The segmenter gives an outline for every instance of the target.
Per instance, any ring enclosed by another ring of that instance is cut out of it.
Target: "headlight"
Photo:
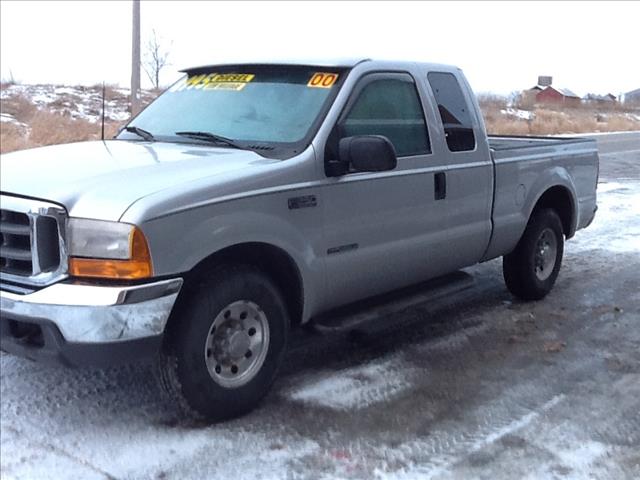
[[[85,219],[70,218],[67,225],[69,256],[69,272],[72,276],[117,279],[138,279],[151,277],[153,273],[151,259],[147,242],[141,230],[136,226],[124,223]]]

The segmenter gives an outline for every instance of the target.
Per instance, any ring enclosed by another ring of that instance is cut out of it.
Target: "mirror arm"
[[[344,175],[349,172],[350,168],[349,163],[344,161],[338,160],[329,160],[326,165],[326,174],[331,177],[335,177]]]

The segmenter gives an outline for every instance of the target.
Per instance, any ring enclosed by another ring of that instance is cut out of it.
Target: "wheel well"
[[[185,280],[187,284],[204,275],[215,266],[222,264],[242,264],[256,266],[274,281],[284,298],[292,325],[300,324],[302,318],[304,301],[302,277],[294,260],[283,250],[270,244],[255,242],[232,245],[214,253],[197,264],[186,276]]]
[[[562,223],[564,235],[569,238],[573,235],[573,218],[574,216],[573,205],[570,193],[565,187],[556,186],[547,190],[538,200],[534,208],[534,211],[543,208],[549,208],[555,210],[559,216]]]

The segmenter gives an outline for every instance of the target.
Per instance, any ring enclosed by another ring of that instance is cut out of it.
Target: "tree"
[[[144,59],[141,65],[155,89],[158,89],[160,85],[160,74],[163,68],[168,65],[169,50],[162,45],[161,41],[154,30],[152,30],[152,35],[146,44]]]

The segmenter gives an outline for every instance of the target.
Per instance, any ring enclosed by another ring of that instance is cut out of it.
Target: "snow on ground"
[[[352,411],[367,408],[376,403],[382,403],[402,394],[414,385],[417,377],[426,375],[424,370],[407,366],[403,353],[398,353],[379,362],[372,362],[343,370],[337,373],[329,371],[304,376],[297,385],[285,394],[290,400],[307,404],[316,405],[337,410]],[[424,348],[430,352],[461,347],[469,342],[470,338],[486,331],[487,325],[483,324],[429,343]]]
[[[640,251],[640,203],[640,186],[636,183],[603,182],[598,184],[598,210],[591,226],[583,231],[579,232],[581,242],[570,242],[571,251],[579,252],[597,249],[603,249],[613,253],[636,252]]]

